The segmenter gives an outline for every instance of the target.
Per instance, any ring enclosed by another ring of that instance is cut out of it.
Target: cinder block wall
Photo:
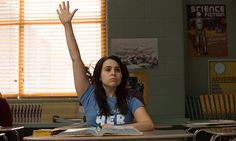
[[[130,38],[158,38],[158,56],[159,60],[158,65],[155,69],[151,69],[141,70],[147,72],[148,80],[147,108],[154,122],[161,123],[165,122],[170,123],[183,122],[185,119],[185,111],[184,100],[185,96],[184,53],[183,16],[183,0],[107,0],[107,18],[108,50],[110,55],[111,40],[117,38],[129,39]]]

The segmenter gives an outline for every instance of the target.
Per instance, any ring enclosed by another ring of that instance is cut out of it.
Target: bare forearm
[[[132,126],[140,130],[145,131],[153,130],[154,129],[154,125],[151,118],[150,117],[147,112],[145,108],[146,107],[140,107],[136,109],[134,113],[134,115],[135,119],[133,124],[129,124]]]
[[[154,124],[151,122],[135,122],[137,123],[128,124],[126,125],[131,126],[141,131],[149,131],[154,130]]]
[[[64,25],[66,38],[67,44],[71,58],[73,62],[78,59],[81,60],[81,58],[80,51],[79,51],[75,36],[73,30],[72,25],[71,23],[67,23]]]
[[[67,44],[71,58],[73,66],[74,81],[75,85],[76,91],[79,97],[85,90],[86,90],[89,84],[89,82],[86,76],[85,71],[85,67],[83,62],[81,58],[80,51],[76,41],[75,35],[74,35],[72,26],[71,22],[64,24],[66,38]]]

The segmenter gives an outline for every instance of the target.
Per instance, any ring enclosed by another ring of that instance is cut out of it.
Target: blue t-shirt
[[[142,107],[144,106],[142,102],[136,98],[134,97],[129,97],[127,98],[128,108],[128,113],[127,111],[126,115],[122,115],[116,106],[116,97],[111,97],[107,96],[107,101],[109,106],[111,110],[111,113],[112,115],[106,117],[105,115],[100,115],[99,112],[99,107],[96,101],[95,96],[94,87],[91,85],[89,85],[89,86],[85,93],[80,97],[80,101],[83,106],[86,117],[86,121],[88,126],[96,126],[99,124],[101,125],[106,124],[119,125],[124,124],[128,124],[133,122],[134,117],[133,115],[135,111],[138,107]]]

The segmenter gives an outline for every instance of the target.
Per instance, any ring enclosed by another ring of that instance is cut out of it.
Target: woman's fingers
[[[56,10],[58,15],[60,15],[60,13],[58,9]]]
[[[78,9],[76,9],[70,14],[72,14],[72,18]]]
[[[62,11],[62,7],[60,3],[59,6],[60,11]]]
[[[67,1],[67,10],[69,10],[70,6],[69,1]]]
[[[60,4],[59,5],[59,9],[57,9],[57,13],[61,22],[63,23],[61,24],[64,24],[71,21],[74,15],[78,9],[72,10],[74,11],[70,13],[69,9],[70,7],[69,1],[66,2],[68,3],[63,2]]]
[[[66,9],[66,6],[64,1],[62,3],[63,5],[63,9]]]

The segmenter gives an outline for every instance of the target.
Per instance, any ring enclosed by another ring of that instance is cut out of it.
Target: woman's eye
[[[116,68],[115,71],[117,72],[121,72],[120,68]]]
[[[121,72],[121,69],[120,68],[116,68],[106,67],[104,70],[108,72],[112,71],[112,70],[116,72]]]
[[[105,71],[109,71],[108,72],[112,70],[109,68],[105,68]]]

